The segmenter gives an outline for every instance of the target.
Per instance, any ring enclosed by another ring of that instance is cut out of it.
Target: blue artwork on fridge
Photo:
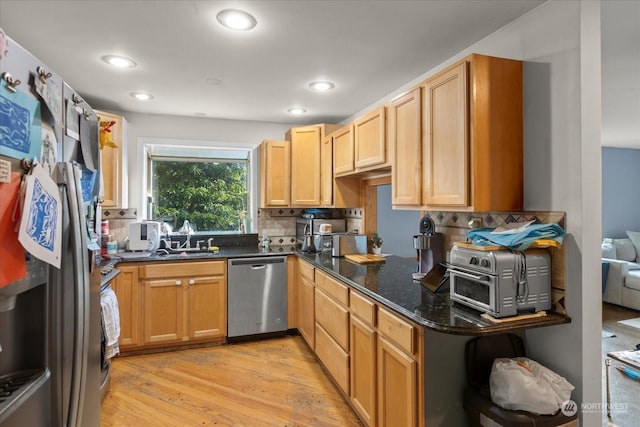
[[[81,181],[82,193],[83,202],[86,203],[92,201],[94,188],[95,183],[97,175],[97,171],[93,171],[87,168],[83,164],[82,171],[80,181]]]
[[[31,160],[39,156],[42,142],[41,129],[40,102],[33,97],[18,91],[13,93],[7,89],[6,82],[0,81],[0,154],[19,159],[27,158]]]
[[[30,238],[43,248],[53,252],[54,248],[57,216],[57,212],[59,208],[58,203],[55,198],[47,192],[39,180],[37,178],[34,183],[34,187],[26,231]]]

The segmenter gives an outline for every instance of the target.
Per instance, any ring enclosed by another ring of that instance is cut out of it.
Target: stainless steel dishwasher
[[[228,260],[228,327],[227,336],[230,338],[285,331],[287,330],[287,256],[268,256],[265,257],[237,258]]]

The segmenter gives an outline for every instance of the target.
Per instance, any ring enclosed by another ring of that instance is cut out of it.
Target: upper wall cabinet
[[[333,139],[334,165],[333,169],[334,175],[338,176],[351,173],[354,171],[354,139],[353,124],[349,124],[337,130],[332,135]]]
[[[261,208],[267,208],[290,207],[290,202],[291,183],[290,170],[291,160],[290,145],[290,141],[266,140],[260,146],[260,157],[261,193],[260,202]]]
[[[423,94],[422,112],[423,160],[422,205],[427,209],[474,211],[517,211],[523,208],[523,101],[522,62],[474,54],[457,63],[426,81],[422,86]]]
[[[303,206],[320,206],[320,162],[321,140],[321,131],[319,126],[306,126],[290,129],[286,135],[286,139],[291,141],[291,151],[292,155],[291,172],[291,193],[292,205]]]
[[[325,136],[322,141],[321,145],[320,160],[321,167],[320,186],[320,198],[321,196],[320,205],[323,207],[331,207],[333,204],[333,141],[331,136]]]
[[[388,107],[389,135],[389,145],[394,152],[392,168],[392,205],[397,206],[417,207],[421,206],[422,172],[421,98],[421,89],[417,88],[393,100]]]
[[[354,121],[354,139],[355,143],[354,150],[354,160],[356,170],[361,169],[366,169],[383,165],[388,164],[387,148],[386,143],[386,107],[383,106]]]
[[[334,125],[327,125],[323,124],[293,128],[286,133],[285,138],[291,143],[291,207],[316,207],[321,205],[321,152],[322,142],[326,135],[340,126]]]
[[[101,169],[103,185],[102,186],[102,208],[128,208],[128,202],[127,157],[127,122],[122,116],[100,111],[96,111],[100,122],[101,142]]]

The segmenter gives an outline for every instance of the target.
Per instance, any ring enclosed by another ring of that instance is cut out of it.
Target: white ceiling
[[[335,123],[357,113],[470,45],[544,2],[539,0],[307,1],[269,1],[39,0],[0,0],[0,25],[6,33],[62,76],[95,108],[128,112],[191,116],[202,113],[209,117],[282,123]],[[603,145],[640,148],[640,1],[602,1],[603,38]],[[241,8],[253,14],[259,20],[256,28],[247,34],[223,29],[214,18],[224,8]],[[134,59],[139,66],[128,70],[114,70],[99,59],[105,54],[121,54]],[[334,81],[337,87],[329,93],[313,93],[307,85],[318,78]],[[154,99],[144,103],[128,96],[133,91],[145,91],[154,95]],[[292,116],[285,110],[293,106],[305,107],[308,113],[299,117]]]
[[[7,34],[58,73],[95,108],[131,112],[191,116],[204,112],[208,117],[288,123],[335,123],[354,114],[543,2],[539,0],[389,1],[107,1],[60,1],[0,0],[0,25]],[[227,30],[218,24],[215,17],[220,10],[230,7],[244,9],[256,17],[258,24],[253,31],[243,33]],[[134,59],[139,66],[126,70],[115,70],[99,59],[105,54],[120,54]],[[307,85],[318,78],[334,81],[336,88],[328,93],[313,93]],[[141,103],[128,95],[135,91],[145,91],[155,95],[153,100]],[[285,110],[293,106],[303,106],[309,112],[301,117],[293,117]]]

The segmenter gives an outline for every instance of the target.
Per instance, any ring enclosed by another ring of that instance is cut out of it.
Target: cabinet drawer
[[[316,322],[322,326],[326,331],[344,350],[348,350],[348,346],[349,338],[348,334],[349,328],[349,317],[348,310],[334,301],[322,291],[316,288],[315,293],[315,310]]]
[[[315,282],[316,286],[320,288],[337,301],[346,306],[348,306],[349,302],[349,290],[347,286],[340,283],[334,279],[319,271],[316,274],[316,278]]]
[[[368,325],[373,327],[375,324],[375,310],[376,304],[357,293],[352,291],[350,294],[350,299],[349,306],[351,313],[356,315],[358,317]]]
[[[152,264],[143,265],[140,269],[140,276],[144,278],[157,278],[180,277],[208,276],[215,275],[225,275],[226,261],[221,261],[194,262],[174,263]]]
[[[316,339],[316,354],[338,384],[345,394],[349,395],[349,355],[336,343],[322,326],[316,323],[315,331]]]
[[[314,282],[314,272],[315,270],[313,266],[303,261],[299,260],[298,264],[299,274],[304,277],[308,278],[311,282]]]
[[[398,345],[403,350],[410,354],[414,354],[416,350],[415,341],[416,327],[392,313],[382,308],[379,308],[378,313],[378,329],[381,334]]]

